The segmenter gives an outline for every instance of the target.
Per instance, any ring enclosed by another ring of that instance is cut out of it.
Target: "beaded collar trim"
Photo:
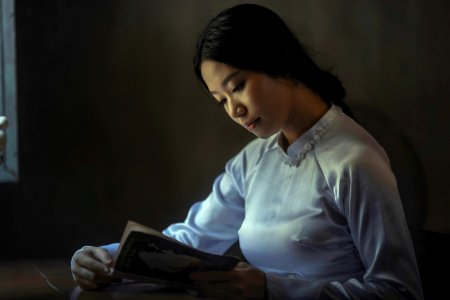
[[[333,104],[323,117],[300,137],[289,146],[287,150],[288,153],[284,152],[282,145],[282,137],[281,133],[278,134],[277,149],[280,156],[282,160],[286,163],[291,166],[298,166],[303,159],[305,159],[307,153],[313,149],[316,144],[318,144],[322,137],[329,129],[332,124],[336,119],[342,112],[341,108]]]

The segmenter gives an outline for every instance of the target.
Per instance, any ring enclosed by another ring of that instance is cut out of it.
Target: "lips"
[[[257,118],[251,122],[248,122],[244,124],[244,126],[247,130],[251,132],[252,131],[254,131],[260,119],[259,117]]]

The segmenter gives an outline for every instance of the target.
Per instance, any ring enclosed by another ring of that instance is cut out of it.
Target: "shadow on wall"
[[[450,260],[447,255],[450,251],[450,235],[426,231],[423,227],[426,213],[427,189],[425,177],[420,158],[406,134],[391,120],[381,112],[365,105],[353,104],[351,108],[358,122],[370,132],[384,148],[390,159],[392,169],[396,176],[399,190],[401,197],[406,219],[412,236],[421,275],[425,299],[439,299],[443,295],[446,284],[443,276],[436,276],[436,269],[448,270],[450,266]]]
[[[392,169],[397,179],[398,188],[400,193],[407,223],[413,235],[423,228],[425,218],[426,200],[427,190],[425,177],[421,161],[412,143],[403,131],[396,124],[380,111],[362,104],[350,104],[352,110],[357,120],[366,130],[370,132],[386,151],[389,157]]]

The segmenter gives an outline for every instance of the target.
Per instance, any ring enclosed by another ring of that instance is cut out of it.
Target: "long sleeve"
[[[177,240],[200,250],[212,253],[222,254],[238,240],[238,231],[245,215],[244,208],[244,198],[243,200],[244,187],[242,183],[243,171],[245,167],[245,159],[243,152],[227,162],[224,172],[217,177],[213,183],[212,190],[208,197],[202,201],[194,203],[191,207],[184,222],[176,223],[172,224],[162,231],[162,233]],[[116,256],[119,246],[118,242],[100,246],[106,250],[114,257]]]
[[[225,252],[232,244],[238,240],[238,231],[242,223],[245,214],[244,211],[243,188],[241,184],[235,179],[241,175],[235,158],[227,163],[224,174],[223,173],[215,179],[211,193],[205,200],[195,203],[190,209],[184,222],[172,224],[162,232],[163,233],[182,242],[204,251],[212,253],[221,254]]]
[[[119,247],[119,243],[112,243],[110,244],[99,246],[109,252],[110,255],[114,258],[116,257]]]
[[[341,161],[340,165],[347,166],[340,174],[331,172],[328,183],[334,194],[336,203],[345,216],[353,240],[365,270],[364,275],[340,280],[306,280],[299,276],[281,276],[274,274],[268,274],[267,278],[268,282],[269,299],[423,299],[420,278],[411,239],[409,234],[396,184],[395,178],[389,167],[388,162],[379,154],[371,155],[367,151],[350,156],[352,161]]]
[[[245,176],[243,170],[245,168],[246,160],[244,153],[241,153],[226,163],[225,171],[216,178],[213,184],[211,193],[205,200],[195,203],[191,207],[184,222],[172,224],[162,231],[162,233],[179,241],[193,247],[210,253],[221,254],[230,248],[238,239],[238,231],[242,223],[245,213],[244,200],[243,195],[245,189],[241,179]],[[100,246],[100,247],[106,250],[115,258],[119,247],[119,242]]]

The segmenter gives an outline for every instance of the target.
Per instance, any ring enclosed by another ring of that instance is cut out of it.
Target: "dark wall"
[[[196,82],[190,64],[195,34],[191,34],[182,54],[168,39],[178,38],[179,32],[174,36],[170,28],[161,28],[158,18],[169,18],[158,11],[158,3],[141,12],[139,18],[121,15],[120,4],[109,1],[26,1],[16,1],[17,60],[19,107],[20,183],[0,185],[2,207],[0,219],[4,245],[0,250],[1,259],[35,257],[69,256],[82,245],[107,243],[117,241],[127,220],[132,219],[160,229],[172,222],[182,219],[191,203],[206,196],[214,176],[220,172],[224,164],[251,137],[235,127],[231,127],[223,112],[209,101]],[[172,70],[178,59],[183,61],[183,68]],[[128,17],[130,21],[122,26],[119,19]],[[174,91],[182,91],[183,98],[174,95]],[[189,84],[194,91],[181,90]]]
[[[106,66],[101,58],[106,51],[112,16],[112,5],[107,1],[79,5],[66,1],[16,1],[16,15],[19,133],[20,183],[1,185],[2,208],[1,212],[2,236],[6,236],[4,245],[1,250],[1,258],[62,255],[70,252],[79,229],[90,225],[93,231],[85,236],[88,241],[101,235],[97,234],[101,228],[92,220],[102,204],[97,201],[104,190],[104,183],[109,180],[106,145],[102,142],[103,130],[101,106],[104,102]],[[101,79],[95,82],[94,78]]]
[[[0,259],[12,258],[69,256],[82,245],[107,243],[118,240],[126,220],[132,219],[160,229],[172,222],[182,220],[191,204],[207,195],[214,177],[222,170],[224,163],[252,138],[224,115],[203,93],[193,74],[191,60],[196,36],[206,21],[221,9],[241,1],[48,1],[17,0],[16,8],[19,115],[20,183],[0,185],[1,205],[0,216],[3,245],[0,249]],[[450,233],[448,214],[450,207],[445,175],[448,158],[450,125],[446,117],[450,89],[447,83],[450,76],[449,3],[444,1],[410,1],[396,4],[371,2],[359,4],[342,1],[258,1],[276,10],[298,34],[323,66],[332,66],[348,91],[348,101],[361,120],[386,147],[397,175],[408,215],[414,215],[421,228],[429,231]]]

